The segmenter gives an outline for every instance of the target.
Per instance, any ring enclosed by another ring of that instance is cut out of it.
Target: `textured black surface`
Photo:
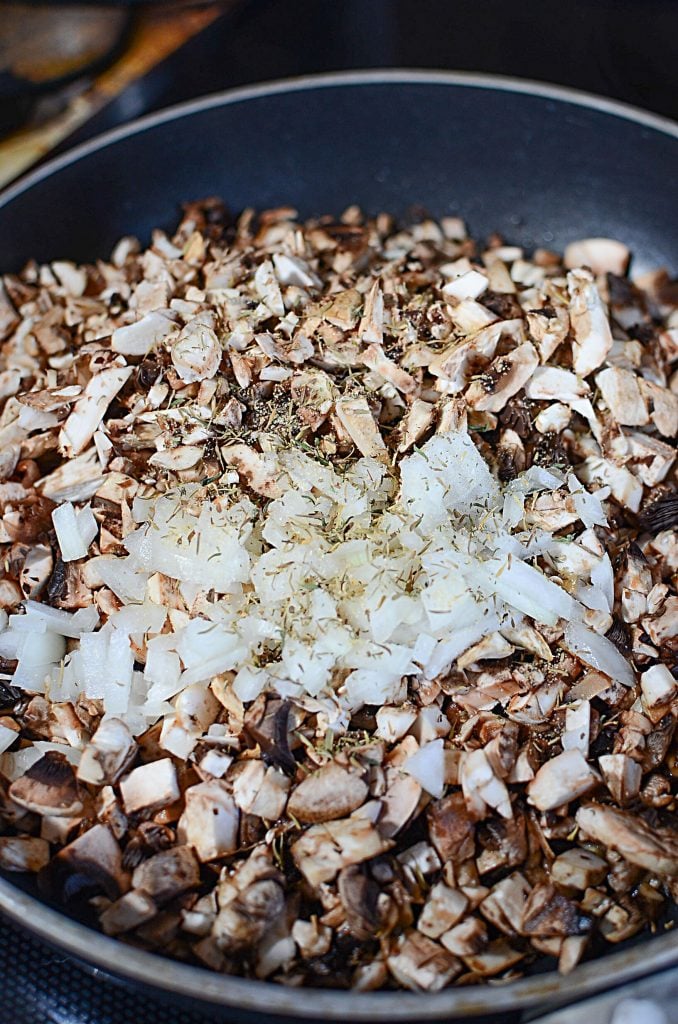
[[[213,1019],[196,1012],[169,1007],[160,1001],[113,982],[100,972],[86,969],[70,958],[57,953],[0,915],[0,1024],[160,1024],[208,1024]]]

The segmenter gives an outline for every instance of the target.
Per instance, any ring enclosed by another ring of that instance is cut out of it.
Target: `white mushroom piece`
[[[120,787],[125,811],[129,814],[142,810],[149,811],[174,803],[180,796],[175,766],[170,758],[163,758],[139,766],[121,780]]]
[[[627,246],[620,241],[613,239],[601,237],[594,237],[571,242],[565,248],[563,261],[565,266],[570,270],[582,267],[587,267],[596,275],[602,275],[608,273],[620,276],[626,273],[630,257],[630,252]]]
[[[83,751],[77,769],[77,777],[80,781],[97,785],[112,784],[123,774],[135,756],[137,746],[127,726],[122,720],[115,718],[106,718],[102,722]]]

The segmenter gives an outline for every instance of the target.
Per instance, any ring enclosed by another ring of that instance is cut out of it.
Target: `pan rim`
[[[95,930],[46,905],[4,878],[0,878],[0,911],[34,935],[110,975],[156,989],[162,998],[172,994],[196,999],[204,1003],[281,1016],[341,1021],[348,1019],[383,1022],[448,1019],[535,1007],[551,1008],[575,1002],[599,992],[678,964],[678,931],[649,939],[653,945],[650,966],[645,944],[588,961],[566,977],[553,971],[504,984],[445,989],[435,994],[398,991],[359,992],[335,989],[291,988],[271,982],[221,974],[131,946]]]
[[[69,918],[0,877],[0,909],[26,929],[71,954],[127,980],[155,987],[165,995],[174,994],[250,1011],[309,1018],[340,1020],[407,1021],[512,1010],[530,1006],[569,1002],[576,985],[576,999],[678,963],[678,932],[653,938],[650,958],[645,944],[607,955],[581,966],[567,978],[552,972],[515,981],[509,985],[446,989],[438,993],[383,992],[361,993],[348,991],[294,988],[219,974],[129,946]],[[0,192],[0,210],[47,178],[91,154],[148,129],[211,109],[284,93],[335,87],[390,84],[466,87],[529,95],[598,111],[678,139],[678,123],[634,106],[571,88],[505,76],[432,70],[384,69],[311,75],[227,90],[165,108],[100,135],[45,163]]]
[[[104,132],[52,159],[36,169],[23,175],[0,192],[0,210],[45,179],[95,152],[154,127],[215,108],[286,93],[345,86],[390,84],[435,85],[486,89],[490,91],[511,92],[571,104],[630,121],[678,140],[678,122],[627,103],[569,87],[509,76],[456,71],[390,68],[384,69],[333,72],[282,79],[224,90],[167,107]]]

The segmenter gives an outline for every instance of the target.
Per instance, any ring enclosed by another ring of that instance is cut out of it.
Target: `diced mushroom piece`
[[[476,817],[484,817],[487,805],[497,810],[505,818],[511,818],[513,813],[509,793],[502,779],[496,775],[484,749],[477,749],[465,753],[460,766],[460,780],[464,797],[469,807]]]
[[[222,350],[215,328],[216,324],[214,315],[210,313],[202,313],[186,324],[171,345],[171,357],[173,366],[183,382],[188,383],[214,378],[221,362]]]
[[[480,377],[471,384],[466,393],[466,399],[469,406],[480,411],[499,412],[503,409],[509,398],[518,392],[528,382],[540,361],[532,343],[526,342],[513,349],[505,355],[497,357]]]
[[[297,867],[312,886],[316,886],[333,878],[343,868],[375,857],[389,849],[394,843],[384,838],[370,821],[363,818],[354,817],[311,826],[290,848]]]
[[[454,278],[443,286],[442,291],[443,295],[457,300],[470,299],[477,299],[488,287],[488,277],[478,271],[472,269]]]
[[[473,856],[475,849],[475,822],[470,814],[462,793],[456,792],[431,804],[427,811],[428,823],[431,840],[443,861],[461,862]]]
[[[133,368],[125,365],[120,356],[118,362],[102,370],[90,379],[81,398],[75,403],[59,434],[59,447],[64,455],[71,458],[82,453],[90,442],[108,407],[130,377]]]
[[[320,427],[330,413],[336,397],[336,388],[330,376],[322,370],[311,367],[307,367],[293,376],[290,388],[293,401],[298,407],[298,417],[314,431]]]
[[[400,938],[393,953],[387,957],[387,966],[392,976],[403,986],[415,991],[439,991],[461,972],[462,966],[459,960],[435,942],[416,931],[411,931]]]
[[[570,325],[569,316],[567,310],[561,307],[548,310],[529,310],[526,315],[529,332],[536,343],[542,363],[546,363],[568,335]]]
[[[451,888],[443,882],[439,882],[431,889],[417,924],[417,929],[430,938],[437,939],[460,921],[468,906],[468,898],[460,890]]]
[[[414,378],[395,362],[386,356],[381,345],[370,344],[362,354],[362,360],[365,365],[394,386],[402,394],[409,395],[416,391],[417,384]]]
[[[379,819],[379,829],[382,835],[389,838],[395,836],[411,819],[419,805],[422,794],[422,788],[416,780],[395,769],[387,772],[387,788],[382,798],[382,809]]]
[[[521,816],[513,819],[504,819],[500,817],[486,819],[481,829],[481,851],[476,860],[478,872],[482,875],[495,870],[500,867],[512,867],[522,864],[527,854],[527,843],[525,819]]]
[[[455,394],[463,390],[467,382],[469,368],[479,360],[486,362],[493,358],[499,341],[507,324],[492,323],[469,337],[455,341],[447,346],[432,359],[428,368],[430,373],[444,381],[444,393]],[[462,408],[465,414],[465,402]],[[445,429],[451,429],[451,423]]]
[[[603,363],[612,346],[613,340],[607,315],[592,275],[586,269],[571,270],[567,277],[570,300],[569,312],[574,339],[573,344],[573,366],[575,373],[581,377],[585,377]]]
[[[297,920],[292,927],[292,936],[299,949],[301,956],[305,959],[324,956],[330,950],[333,934],[332,929],[319,923],[316,917],[311,920]]]
[[[576,821],[583,833],[599,843],[617,852],[629,862],[652,872],[672,877],[678,875],[678,838],[669,830],[651,829],[642,819],[627,812],[603,805],[589,804],[577,810]]]
[[[562,936],[585,933],[590,929],[590,920],[582,915],[576,903],[568,899],[551,884],[540,884],[533,888],[528,898],[524,909],[521,930],[524,935],[539,937]]]
[[[537,367],[525,387],[525,394],[528,399],[546,401],[558,400],[562,402],[575,401],[589,393],[589,386],[573,373],[560,367],[550,366]]]
[[[126,325],[118,328],[113,332],[111,339],[111,347],[113,351],[126,355],[137,356],[145,356],[156,345],[168,337],[177,327],[174,321],[164,313],[153,311],[148,313],[135,323]]]
[[[279,472],[276,461],[270,455],[258,453],[247,445],[240,443],[225,446],[221,450],[222,456],[226,464],[236,469],[239,475],[252,490],[266,498],[276,498],[281,496],[282,492],[279,481]]]
[[[115,900],[129,888],[129,875],[123,870],[121,850],[110,829],[105,825],[97,824],[59,851],[44,870],[44,887],[48,893],[63,901],[67,901],[82,893],[104,892],[109,899]]]
[[[663,664],[656,664],[640,675],[640,682],[643,705],[649,711],[660,710],[663,716],[664,709],[678,696],[678,683],[667,666]]]
[[[589,750],[591,723],[591,707],[589,701],[581,700],[573,706],[567,708],[565,712],[565,726],[561,741],[564,750],[578,749],[586,756]]]
[[[55,817],[72,817],[78,815],[83,809],[83,801],[77,783],[73,767],[63,754],[51,750],[28,768],[24,775],[12,783],[9,792],[10,798],[18,805],[37,814]]]
[[[570,407],[560,402],[555,402],[543,410],[535,417],[535,426],[539,433],[543,434],[556,433],[560,433],[567,428],[571,420],[572,412]]]
[[[671,595],[664,604],[662,613],[654,618],[643,618],[643,625],[653,644],[660,646],[675,639],[678,635],[678,596]],[[653,689],[657,683],[653,680]]]
[[[485,950],[477,954],[463,955],[462,960],[469,970],[482,977],[492,977],[509,969],[519,962],[525,956],[524,952],[512,948],[505,939],[497,939],[488,944]]]
[[[486,919],[501,931],[509,935],[515,935],[521,932],[525,908],[531,892],[531,886],[520,872],[515,872],[508,877],[499,881],[482,901],[479,906],[480,911]]]
[[[163,850],[144,861],[133,871],[132,882],[135,889],[142,890],[152,898],[156,905],[161,906],[190,889],[194,888],[199,884],[200,878],[199,865],[192,847],[182,845]]]
[[[218,911],[216,889],[212,889],[209,893],[199,899],[187,909],[182,910],[182,930],[194,935],[205,936],[210,934]]]
[[[185,808],[177,827],[177,837],[179,842],[193,848],[201,862],[207,862],[236,852],[238,845],[239,812],[230,793],[220,781],[213,781],[190,786],[185,792]]]
[[[24,836],[0,836],[0,869],[9,872],[28,872],[35,873],[42,870],[48,863],[50,858],[50,852],[49,843],[43,838]]]
[[[375,735],[387,742],[396,742],[406,734],[414,724],[417,718],[417,711],[413,707],[384,705],[377,710],[376,718],[377,726]]]
[[[126,813],[131,814],[142,810],[151,811],[171,804],[180,798],[180,793],[175,766],[170,758],[162,758],[136,768],[121,781],[120,788]]]
[[[285,809],[290,782],[289,778],[273,766],[267,768],[261,760],[251,760],[243,765],[233,784],[234,801],[243,812],[271,821],[276,821],[282,816]]]
[[[364,941],[371,939],[380,929],[391,905],[391,901],[387,894],[381,893],[378,884],[357,865],[352,865],[341,870],[337,879],[337,889],[345,917],[346,925],[355,937]]]
[[[288,804],[288,813],[294,818],[305,823],[312,823],[328,821],[345,817],[362,805],[366,800],[368,793],[368,787],[358,774],[349,771],[334,762],[332,762],[307,776],[293,791]]]
[[[564,752],[549,760],[540,768],[535,777],[527,786],[528,801],[542,811],[552,810],[563,806],[587,792],[599,782],[599,776],[590,766],[579,749],[573,749]]]
[[[257,856],[253,866],[246,862],[244,876],[239,883],[236,876],[236,884],[228,896],[221,892],[218,898],[220,908],[215,920],[212,933],[220,949],[227,954],[235,954],[258,945],[266,933],[284,913],[285,901],[279,873],[273,869],[267,858]]]
[[[618,424],[634,426],[643,426],[650,422],[646,405],[639,384],[639,380],[634,373],[627,370],[615,367],[607,367],[599,372],[596,376],[596,384],[607,406]]]
[[[397,855],[397,860],[416,882],[417,877],[426,876],[432,874],[440,869],[441,863],[436,852],[432,846],[424,841],[420,841]]]
[[[219,703],[209,688],[202,684],[196,683],[184,688],[175,701],[175,714],[165,718],[159,744],[170,753],[185,760],[194,749],[199,739],[216,720],[220,707]]]
[[[648,487],[652,487],[661,482],[665,479],[676,459],[676,448],[648,434],[636,431],[629,431],[626,436],[626,440],[631,458],[631,463],[634,474]]]
[[[596,275],[603,275],[608,273],[621,277],[626,273],[630,257],[630,252],[627,246],[615,239],[600,237],[592,237],[571,242],[565,248],[563,260],[565,267],[571,270],[582,267],[588,267]]]
[[[104,932],[109,935],[118,935],[132,930],[154,918],[158,912],[158,908],[152,898],[144,892],[134,889],[128,892],[107,907],[100,917],[100,923]]]
[[[558,970],[560,974],[565,975],[569,974],[577,965],[581,959],[585,951],[588,941],[588,935],[582,935],[580,936],[574,935],[563,939],[561,944],[558,965]]]
[[[388,461],[388,455],[385,443],[367,402],[366,398],[342,398],[335,403],[335,413],[339,422],[362,455],[379,459],[381,461]]]
[[[603,755],[599,759],[599,763],[604,780],[611,794],[616,801],[623,806],[627,804],[639,794],[642,777],[642,768],[640,764],[624,753]]]
[[[641,378],[639,381],[640,389],[644,399],[650,407],[650,418],[658,430],[664,437],[673,438],[678,432],[678,396],[667,388],[661,387],[653,382]]]
[[[449,930],[440,937],[441,943],[454,955],[462,957],[471,956],[479,953],[487,947],[489,939],[486,926],[479,918],[469,917]]]
[[[363,315],[359,327],[359,333],[364,343],[382,344],[383,339],[384,315],[384,303],[383,292],[379,281],[375,280],[365,298]]]
[[[607,862],[590,851],[580,848],[573,848],[565,851],[556,858],[551,865],[550,872],[551,877],[555,883],[566,888],[571,888],[583,891],[599,884],[603,881],[608,871],[608,866]]]
[[[254,277],[255,292],[268,308],[271,313],[281,317],[286,313],[279,284],[277,280],[272,262],[265,259],[257,268]]]
[[[135,756],[137,746],[127,726],[121,719],[105,717],[84,749],[77,770],[77,777],[80,781],[98,785],[111,785],[122,775]]]

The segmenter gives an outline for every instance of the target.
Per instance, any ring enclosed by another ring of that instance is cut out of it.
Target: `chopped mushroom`
[[[661,875],[678,876],[678,841],[674,833],[666,830],[652,830],[642,819],[620,810],[604,805],[588,804],[577,811],[576,817],[577,823],[584,833],[597,842],[619,853],[629,862]]]
[[[227,215],[219,199],[189,203],[174,235],[156,230],[147,249],[128,237],[94,266],[32,263],[0,283],[0,869],[34,871],[41,891],[124,941],[223,972],[285,984],[440,991],[446,984],[503,984],[552,956],[565,974],[583,957],[667,920],[677,893],[674,806],[678,550],[675,436],[678,432],[678,295],[662,271],[629,280],[627,247],[611,239],[582,239],[558,253],[524,250],[494,236],[478,247],[458,217],[404,224],[385,214],[367,217],[357,208],[303,223],[291,208]]]
[[[174,802],[180,795],[174,764],[169,758],[164,758],[136,768],[120,782],[120,788],[125,809],[128,814],[142,810],[150,811]]]
[[[311,826],[290,848],[298,869],[313,887],[330,880],[344,867],[370,859],[386,851],[393,845],[391,841],[383,838],[371,822],[363,818],[347,818]]]
[[[363,455],[383,460],[387,457],[387,452],[383,439],[366,400],[362,398],[355,399],[341,399],[335,403],[335,412],[340,424],[347,432],[351,440]]]
[[[114,783],[129,766],[135,755],[137,746],[126,724],[118,718],[105,718],[83,751],[77,770],[77,777],[80,781],[98,785]]]
[[[32,812],[53,817],[73,817],[83,810],[83,799],[79,791],[73,768],[62,754],[54,751],[49,751],[28,769],[25,774],[12,783],[8,794],[14,803]]]
[[[48,864],[50,857],[49,845],[43,838],[27,837],[0,836],[0,869],[10,872],[38,872]]]
[[[132,881],[134,888],[142,891],[152,898],[156,905],[161,906],[186,891],[195,887],[199,881],[199,865],[191,848],[187,846],[176,846],[167,850],[163,850],[141,863],[133,872]]]
[[[527,788],[529,802],[542,811],[551,810],[565,805],[586,793],[598,783],[599,777],[586,761],[580,750],[576,748],[564,752],[543,764]]]
[[[368,787],[356,773],[348,771],[335,763],[330,763],[305,778],[294,790],[288,806],[288,812],[299,821],[312,823],[332,820],[345,817],[363,804],[367,796]]]
[[[235,852],[238,848],[238,836],[239,814],[233,799],[223,784],[216,780],[190,787],[186,792],[185,808],[176,828],[178,841],[194,848],[200,862],[211,861]]]
[[[438,991],[448,984],[450,980],[461,972],[462,966],[459,960],[431,939],[415,931],[401,937],[395,950],[387,959],[387,966],[393,977],[402,985],[416,991]]]

